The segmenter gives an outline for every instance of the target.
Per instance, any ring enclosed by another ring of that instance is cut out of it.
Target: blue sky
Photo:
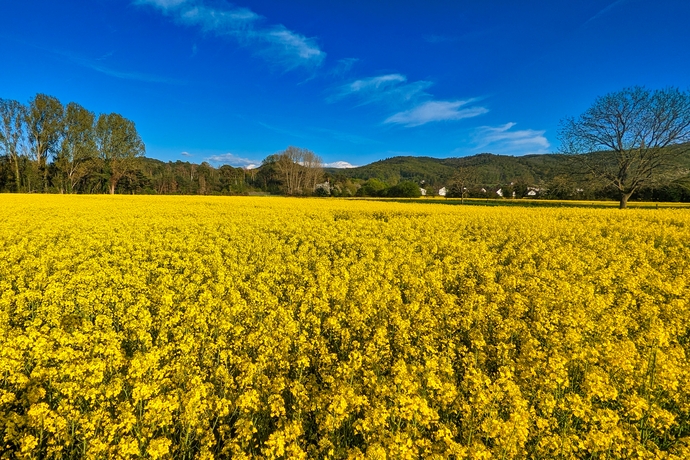
[[[249,166],[291,145],[312,149],[328,163],[345,162],[358,165],[397,155],[454,157],[484,152],[514,155],[556,152],[559,120],[582,113],[596,97],[631,85],[690,88],[690,2],[683,0],[481,1],[245,0],[234,3],[218,0],[169,0],[0,1],[0,97],[27,101],[38,92],[58,96],[64,103],[75,101],[96,112],[117,112],[135,122],[151,158]]]

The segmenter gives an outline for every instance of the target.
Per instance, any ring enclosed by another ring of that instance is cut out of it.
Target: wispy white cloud
[[[97,61],[104,61],[108,59],[114,55],[114,51],[110,51],[95,59]]]
[[[289,70],[299,67],[307,67],[312,68],[321,65],[326,55],[313,38],[306,37],[279,24],[275,25],[265,24],[267,19],[248,9],[226,4],[222,7],[208,5],[202,0],[135,0],[135,4],[153,6],[182,25],[197,27],[207,33],[220,37],[229,37],[246,46],[250,46],[269,62],[279,64]]]
[[[629,0],[616,0],[597,12],[597,13],[589,18],[581,27],[586,27],[603,16],[607,14],[615,8],[627,2]]]
[[[511,129],[517,124],[511,122],[503,125],[494,127],[488,126],[483,126],[478,128],[475,133],[475,144],[477,149],[485,149],[489,148],[494,153],[519,155],[549,153],[550,144],[545,135],[545,130],[534,130],[530,129],[518,130]]]
[[[458,100],[452,101],[434,100],[432,95],[427,91],[434,83],[426,80],[408,82],[407,76],[397,73],[382,75],[359,79],[338,87],[333,94],[326,99],[329,103],[352,97],[360,101],[359,106],[374,103],[383,103],[401,110],[385,119],[383,124],[395,124],[411,127],[419,126],[432,122],[456,120],[478,116],[488,112],[487,108],[470,104],[474,103],[478,99]]]
[[[123,71],[116,70],[108,67],[85,61],[80,62],[76,61],[82,65],[93,70],[112,77],[121,79],[138,81],[151,83],[182,84],[182,82],[178,80],[142,73],[139,72]]]
[[[334,76],[341,76],[346,74],[350,72],[352,68],[359,60],[358,58],[343,58],[345,59],[340,59],[336,62],[335,66],[331,69],[330,74]]]
[[[345,87],[349,93],[355,93],[372,89],[376,90],[400,83],[404,82],[408,79],[404,76],[399,74],[390,74],[381,76],[368,78],[355,81]]]
[[[26,43],[29,46],[58,56],[80,66],[115,78],[152,83],[174,84],[175,85],[184,84],[184,82],[176,79],[140,72],[116,69],[103,63],[114,55],[113,50],[96,58],[88,58],[69,51],[44,47]]]
[[[185,151],[180,153],[181,156],[184,156],[189,157],[194,155],[188,152]]]
[[[336,162],[324,163],[323,167],[330,168],[345,169],[354,168],[359,167],[351,164],[351,163],[344,161],[334,161]]]
[[[416,100],[420,98],[431,96],[425,91],[434,83],[424,80],[408,83],[406,76],[395,73],[390,74],[359,79],[338,87],[333,95],[326,99],[329,102],[334,102],[349,97],[355,97],[359,100],[361,105],[377,102],[384,102],[398,104]]]
[[[423,125],[432,122],[458,120],[475,117],[489,112],[487,108],[479,106],[465,107],[476,101],[473,99],[461,101],[442,101],[434,100],[424,102],[409,110],[396,113],[385,120],[384,123],[399,124],[408,127],[413,127]]]
[[[140,0],[134,3],[144,4],[147,3],[152,4],[161,8],[166,9],[178,6],[186,2],[186,0]]]
[[[226,164],[235,167],[240,167],[248,169],[254,169],[258,167],[261,163],[261,161],[254,160],[246,158],[240,157],[231,153],[221,154],[213,155],[204,159],[204,160],[214,164]]]

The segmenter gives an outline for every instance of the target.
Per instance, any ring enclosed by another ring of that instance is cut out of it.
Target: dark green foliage
[[[326,197],[330,196],[330,192],[325,188],[321,187],[322,188],[317,188],[314,193],[314,196],[321,197]]]
[[[475,171],[477,184],[486,185],[498,185],[521,179],[529,183],[538,183],[568,169],[569,160],[563,155],[550,154],[538,155],[530,155],[519,157],[496,155],[488,153],[483,153],[468,157],[439,159],[427,157],[412,157],[408,156],[391,158],[360,167],[340,170],[336,169],[326,169],[327,172],[349,178],[367,180],[374,178],[392,184],[405,180],[441,187],[449,184],[458,169],[462,167]]]
[[[385,196],[388,185],[384,182],[374,177],[366,181],[356,193],[357,196],[366,196],[370,197]]]
[[[391,197],[412,198],[417,198],[421,196],[421,191],[419,186],[417,183],[410,181],[403,181],[388,189],[385,196]]]

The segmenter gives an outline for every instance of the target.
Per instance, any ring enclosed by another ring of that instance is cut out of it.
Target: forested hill
[[[360,182],[361,187],[357,189],[357,195],[385,196],[385,187],[401,182],[412,182],[425,187],[428,193],[434,194],[444,186],[452,195],[464,188],[469,196],[484,196],[499,189],[506,193],[524,196],[531,190],[530,196],[561,199],[615,199],[617,191],[601,182],[592,180],[575,157],[561,154],[541,154],[515,157],[486,153],[467,157],[439,159],[427,157],[402,156],[390,158],[359,167],[348,169],[327,168],[326,173],[334,183]],[[675,201],[690,201],[690,149],[682,149],[685,153],[669,158],[670,163],[658,169],[655,174],[655,180],[636,192],[635,199]],[[603,161],[614,161],[612,152],[599,152]]]
[[[366,180],[375,178],[389,183],[406,180],[438,186],[448,185],[459,168],[465,168],[471,171],[475,177],[475,182],[486,185],[498,185],[520,180],[532,184],[549,181],[554,177],[569,171],[570,159],[563,155],[554,154],[532,155],[517,157],[482,153],[469,157],[440,159],[428,157],[399,156],[378,161],[361,167],[346,169],[327,168],[326,172],[335,176],[339,175],[356,179]]]
[[[481,153],[470,157],[440,159],[428,157],[399,156],[385,159],[360,167],[345,169],[326,168],[325,171],[331,175],[366,180],[374,178],[387,182],[406,180],[440,186],[447,185],[461,167],[472,172],[474,182],[486,185],[498,185],[512,182],[521,181],[534,185],[549,182],[558,176],[572,174],[574,166],[572,157],[560,154],[548,154],[517,156],[509,156],[486,153]],[[673,164],[678,173],[690,174],[690,153],[686,153],[673,159]]]

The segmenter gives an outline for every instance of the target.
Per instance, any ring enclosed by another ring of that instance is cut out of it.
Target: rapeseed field
[[[0,206],[0,457],[33,459],[170,458],[338,458],[405,459],[690,458],[690,210],[537,209],[253,197],[3,196]]]

